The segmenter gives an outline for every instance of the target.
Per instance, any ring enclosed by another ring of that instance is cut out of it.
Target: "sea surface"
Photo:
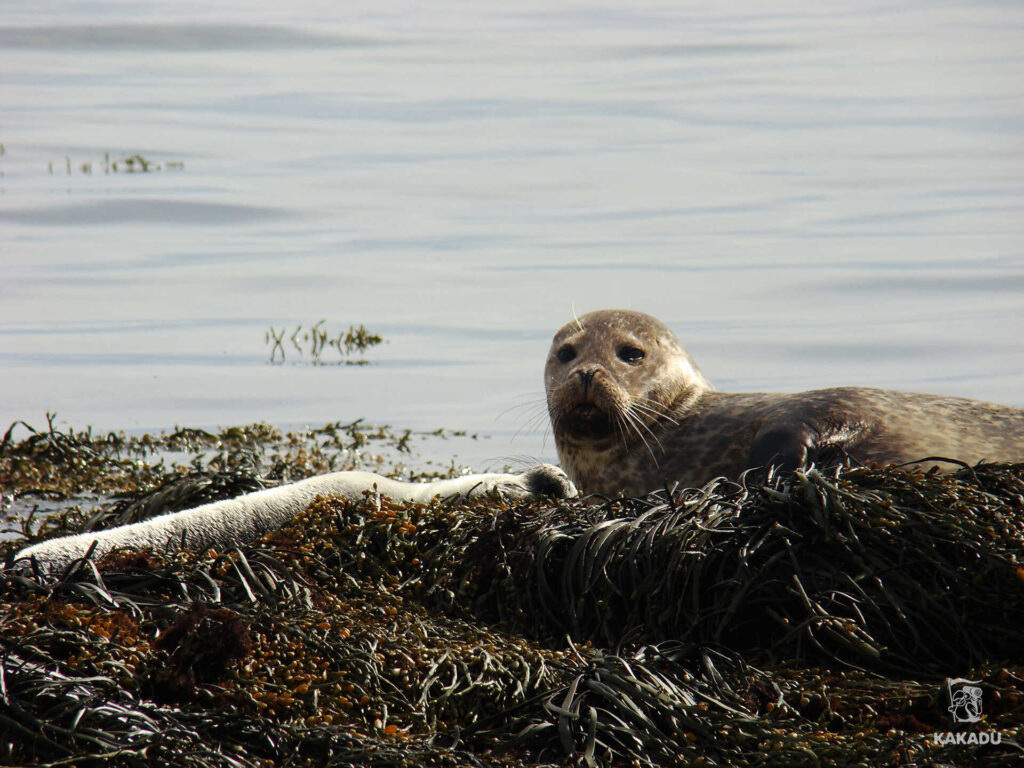
[[[62,427],[140,431],[264,422],[289,427],[359,419],[418,430],[463,429],[480,438],[436,446],[481,469],[555,455],[544,417],[541,372],[550,336],[576,313],[621,306],[656,314],[678,332],[711,380],[723,389],[781,391],[850,384],[956,394],[1024,406],[1024,4],[1017,2],[599,2],[474,0],[430,2],[4,0],[0,22],[0,432],[17,419],[41,428],[52,411]],[[360,324],[385,339],[351,366],[333,346],[316,352],[301,335],[320,320],[331,337]],[[270,328],[285,342],[274,350]]]

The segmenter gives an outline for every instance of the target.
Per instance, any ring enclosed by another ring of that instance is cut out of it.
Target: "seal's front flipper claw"
[[[565,473],[559,468],[550,464],[541,464],[527,470],[519,476],[520,481],[530,494],[535,497],[545,496],[560,499],[570,499],[578,496],[578,492],[575,486]]]

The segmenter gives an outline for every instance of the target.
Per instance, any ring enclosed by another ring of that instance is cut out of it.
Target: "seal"
[[[526,501],[546,496],[571,499],[578,493],[561,469],[549,464],[540,464],[520,474],[479,474],[425,483],[407,483],[366,472],[348,471],[315,476],[299,482],[260,491],[100,532],[91,532],[51,539],[21,550],[14,556],[15,567],[28,568],[32,560],[47,574],[55,574],[89,553],[98,558],[116,549],[125,548],[170,551],[181,549],[226,548],[249,543],[279,527],[304,509],[318,496],[333,496],[351,500],[361,500],[367,495],[383,496],[400,502],[429,502],[436,497],[449,502],[495,495],[513,500]]]
[[[677,338],[661,321],[649,315],[628,310],[603,310],[586,314],[568,323],[555,334],[545,368],[545,386],[549,413],[561,465],[583,493],[639,495],[677,483],[695,488],[721,475],[735,480],[746,470],[767,466],[787,471],[836,463],[847,458],[862,464],[910,464],[947,471],[958,467],[934,458],[945,457],[968,463],[1024,460],[1024,410],[970,399],[855,387],[830,388],[793,394],[727,393],[714,389]]]

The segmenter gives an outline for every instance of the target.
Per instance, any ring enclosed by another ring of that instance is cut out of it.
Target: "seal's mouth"
[[[582,402],[574,405],[564,414],[560,426],[570,433],[577,437],[588,438],[598,438],[606,436],[612,431],[613,421],[609,414],[591,402]]]

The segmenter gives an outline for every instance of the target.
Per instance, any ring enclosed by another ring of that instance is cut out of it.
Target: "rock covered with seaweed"
[[[1017,764],[1024,727],[1024,466],[978,466],[949,477],[864,468],[711,484],[703,489],[588,505],[377,506],[321,499],[287,526],[250,547],[228,552],[120,553],[75,565],[56,585],[8,572],[0,594],[0,764],[243,766],[284,765],[800,765]],[[192,438],[214,453],[201,464],[173,467],[138,460],[142,450],[111,438],[59,433],[52,428],[0,447],[0,483],[20,504],[40,490],[59,495],[61,474],[102,496],[128,492],[120,502],[66,512],[48,525],[61,532],[190,505],[198,488],[214,496],[312,471],[346,468],[345,430],[291,437],[256,431]],[[981,723],[956,727],[949,716],[944,685],[947,676],[982,681],[985,708]],[[999,744],[938,744],[932,734],[960,729],[999,734]]]

